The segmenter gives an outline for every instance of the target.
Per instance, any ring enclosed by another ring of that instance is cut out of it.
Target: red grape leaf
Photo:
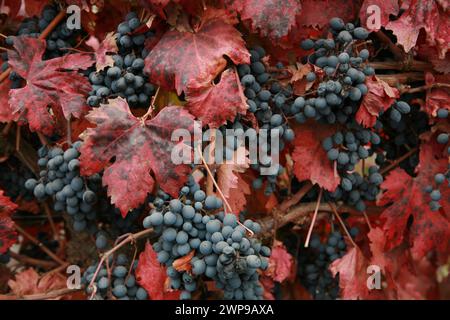
[[[411,244],[413,256],[419,259],[429,252],[434,250],[444,255],[449,253],[450,225],[449,218],[437,211],[431,211],[429,204],[431,200],[430,195],[423,190],[427,185],[434,185],[434,174],[447,171],[448,158],[437,158],[436,146],[432,143],[422,144],[420,151],[420,162],[417,168],[417,177],[412,177],[399,167],[389,174],[381,186],[384,192],[378,202],[381,206],[391,204],[380,216],[386,220],[383,228],[385,232],[387,251],[401,244],[404,238]],[[440,202],[449,202],[450,192],[445,192]],[[410,227],[408,222],[411,216],[413,218]]]
[[[449,28],[450,30],[450,21],[448,12],[446,13],[444,8],[440,7],[439,1],[419,0],[411,0],[407,9],[398,19],[387,24],[386,28],[393,31],[396,36],[399,44],[403,45],[405,51],[408,52],[415,46],[421,29],[426,30],[427,41],[430,45],[434,45],[438,48],[440,59],[444,58],[449,48],[450,38]]]
[[[434,70],[440,73],[449,74],[450,72],[450,65],[448,62],[450,59],[450,55],[449,51],[443,58],[440,58],[437,48],[433,46],[431,46],[427,43],[421,43],[416,46],[417,52],[417,56],[420,60],[432,62],[431,63],[433,66]]]
[[[5,79],[0,85],[0,122],[5,122],[16,121],[18,120],[19,114],[14,114],[11,109],[9,105],[9,91],[11,86],[11,82],[9,79]]]
[[[450,89],[445,87],[435,87],[427,91],[426,96],[425,111],[431,116],[435,117],[438,109],[442,108],[450,111]],[[425,76],[425,80],[426,84],[430,86],[436,83],[444,83],[448,84],[450,81],[450,75],[434,75],[428,72],[427,72]]]
[[[246,199],[246,195],[251,195],[251,190],[249,185],[240,174],[244,172],[249,166],[249,160],[247,156],[248,153],[242,145],[233,155],[233,157],[230,161],[230,163],[221,164],[217,170],[217,182],[220,189],[231,207],[233,213],[237,216],[245,207],[247,202]],[[246,157],[238,160],[238,155],[240,154]],[[220,193],[216,195],[220,198]]]
[[[352,20],[356,17],[360,7],[358,1],[337,0],[333,1],[325,0],[303,0],[301,13],[297,17],[298,25],[317,27],[321,29],[329,24],[330,19],[334,17],[339,17],[348,22]],[[295,32],[298,30],[294,29],[292,30]]]
[[[341,289],[341,298],[349,300],[362,299],[360,300],[373,299],[383,299],[384,297],[383,292],[379,290],[369,290],[367,284],[368,277],[367,268],[370,264],[358,247],[353,247],[341,258],[334,261],[329,268],[334,277],[339,273],[339,285]]]
[[[158,262],[156,253],[153,249],[151,244],[146,243],[145,250],[140,254],[138,266],[135,273],[138,282],[147,292],[151,300],[175,300],[179,299],[180,291],[169,291],[168,286],[166,285],[169,280],[166,272],[166,268]]]
[[[60,289],[67,288],[67,280],[62,274],[55,272],[46,274],[41,278],[37,272],[33,269],[29,268],[15,275],[15,280],[8,281],[8,284],[11,289],[12,293],[18,296],[37,294],[44,293],[51,291]]]
[[[104,39],[100,44],[98,39],[94,36],[91,36],[86,42],[87,45],[91,47],[95,50],[96,70],[97,72],[102,70],[107,67],[111,67],[114,66],[114,61],[111,55],[108,55],[108,53],[117,53],[118,49],[117,45],[116,40],[117,35],[110,31],[105,37]]]
[[[17,234],[14,228],[14,223],[10,216],[17,209],[17,205],[11,201],[9,197],[3,195],[3,190],[0,190],[0,254],[5,253],[9,248],[9,247],[17,241]]]
[[[291,277],[295,275],[294,260],[291,254],[288,253],[284,244],[276,240],[272,248],[271,255],[269,261],[269,266],[267,270],[264,274],[269,276],[275,281],[282,282]]]
[[[0,4],[0,12],[5,14],[9,17],[13,19],[19,17],[23,17],[28,16],[26,17],[39,16],[41,13],[43,8],[47,5],[47,1],[37,0],[27,0],[23,1],[15,0],[3,0]]]
[[[333,162],[328,159],[326,152],[322,146],[322,142],[325,138],[334,134],[334,129],[329,126],[314,123],[300,126],[295,130],[296,136],[294,143],[295,147],[292,154],[292,158],[294,162],[293,170],[295,175],[300,181],[309,180],[314,184],[317,184],[321,187],[333,192],[340,183],[340,178],[334,169]]]
[[[91,87],[87,78],[75,71],[67,71],[72,70],[85,69],[92,65],[93,61],[91,56],[87,54],[72,54],[42,62],[42,56],[45,50],[46,44],[45,40],[41,40],[29,37],[14,37],[14,50],[8,50],[9,62],[13,70],[26,80],[27,85],[23,88],[10,90],[9,104],[13,113],[21,113],[26,111],[25,115],[33,131],[39,131],[49,135],[53,132],[55,117],[62,112],[67,119],[71,115],[79,117],[88,110],[85,98]],[[52,108],[55,116],[48,111],[48,105]]]
[[[220,82],[216,85],[212,85],[208,87],[188,87],[186,90],[186,99],[189,103],[185,106],[190,112],[205,124],[208,124],[210,128],[217,128],[229,121],[234,121],[237,114],[245,114],[247,110],[247,106],[238,75],[233,69],[227,69],[222,73]]]
[[[385,26],[389,23],[389,16],[392,15],[397,16],[399,12],[399,5],[398,0],[364,0],[360,10],[360,19],[362,26],[372,31],[377,31],[381,28],[373,28],[372,25],[368,25],[367,22],[372,20],[371,17],[379,13],[377,12],[367,12],[369,6],[376,6],[381,10],[379,11],[380,17],[380,27]]]
[[[208,86],[211,82],[225,67],[227,62],[223,55],[227,56],[236,64],[249,63],[249,53],[239,31],[229,24],[218,18],[202,22],[194,32],[181,32],[176,30],[172,30],[165,33],[161,39],[152,50],[145,60],[145,71],[149,74],[150,82],[169,90],[176,89],[178,94],[185,90],[188,85],[196,87]]]
[[[102,105],[89,113],[86,118],[98,127],[85,130],[85,142],[81,149],[81,173],[88,176],[105,169],[103,176],[103,184],[108,187],[108,194],[111,198],[112,203],[116,205],[124,216],[132,209],[144,202],[148,193],[153,190],[155,182],[150,173],[150,169],[163,190],[174,197],[178,196],[179,190],[187,180],[187,176],[190,170],[188,165],[175,165],[171,159],[171,152],[176,143],[170,140],[174,129],[184,129],[191,130],[194,123],[192,115],[181,108],[175,107],[165,107],[154,118],[147,120],[137,118],[132,114],[126,101],[121,98],[109,100],[109,104]],[[112,158],[115,158],[114,164],[109,163]]]
[[[261,277],[260,275],[260,283],[262,286],[264,290],[263,297],[264,300],[275,300],[275,298],[272,292],[274,290],[275,284],[274,280],[271,277],[262,275]]]
[[[375,124],[380,112],[387,110],[395,101],[399,96],[399,91],[395,88],[391,87],[385,82],[375,76],[367,78],[365,83],[368,89],[368,93],[364,97],[355,117],[359,123],[366,127],[373,127]]]
[[[412,264],[411,257],[408,246],[404,245],[389,251],[385,251],[386,243],[386,238],[382,228],[378,227],[371,229],[367,236],[370,241],[370,249],[372,257],[369,263],[380,267],[384,279],[387,283],[387,286],[383,286],[383,292],[388,299],[398,299],[402,300],[407,299],[426,299],[428,293],[433,286],[433,281],[429,281],[429,273],[423,262],[414,262],[414,268],[409,268]],[[434,272],[430,275],[434,277]],[[423,260],[427,260],[426,256]]]
[[[253,32],[258,31],[262,37],[268,37],[274,39],[278,39],[286,36],[296,23],[296,17],[299,13],[301,9],[301,2],[297,0],[247,0],[241,1],[228,1],[227,5],[240,13],[242,21],[249,20],[250,28]]]

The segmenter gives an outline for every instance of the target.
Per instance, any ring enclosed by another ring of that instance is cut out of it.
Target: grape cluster
[[[258,145],[260,152],[259,163],[251,165],[253,169],[260,171],[262,167],[269,167],[271,164],[271,155],[278,154],[284,149],[285,143],[293,140],[295,135],[286,118],[291,114],[293,90],[291,86],[282,86],[273,74],[267,71],[263,61],[266,53],[263,48],[258,46],[250,50],[251,58],[251,65],[243,64],[238,66],[238,72],[247,100],[248,110],[253,113],[258,121],[260,129],[270,130],[268,132],[267,139],[259,139]],[[284,171],[280,164],[277,173],[267,176],[268,183],[266,185],[265,194],[271,194],[274,190],[277,177]],[[280,138],[278,150],[271,150],[271,132],[276,132]],[[253,183],[253,187],[257,189],[263,187],[264,180],[262,177],[258,177]],[[282,65],[278,65],[278,69],[282,69]],[[254,139],[257,138],[255,130]]]
[[[341,177],[341,183],[334,192],[326,192],[325,197],[336,202],[338,201],[342,201],[354,207],[360,211],[365,211],[366,207],[365,201],[375,201],[380,191],[380,186],[383,181],[383,176],[378,171],[378,166],[371,166],[368,171],[368,178],[361,176],[358,172],[346,173]]]
[[[81,145],[81,141],[77,141],[65,151],[58,147],[47,148],[42,146],[38,151],[39,160],[38,164],[41,169],[39,181],[32,178],[25,181],[25,186],[28,190],[32,190],[35,197],[39,200],[43,200],[48,197],[52,197],[55,200],[54,205],[54,210],[58,212],[65,211],[73,218],[73,226],[75,231],[79,232],[85,230],[88,226],[88,222],[95,221],[97,214],[93,207],[97,199],[96,193],[100,179],[100,175],[94,175],[86,179],[82,178],[79,171],[80,164],[78,157],[80,156],[79,149]],[[92,224],[88,227],[95,230],[95,224]]]
[[[347,252],[347,246],[340,231],[334,231],[328,235],[328,238],[322,243],[319,235],[313,234],[308,248],[301,248],[299,253],[298,274],[301,282],[313,297],[318,300],[336,300],[339,296],[339,276],[333,277],[331,273],[328,269],[330,264],[335,260],[342,257]],[[352,228],[350,232],[352,236],[356,236],[358,229]]]
[[[431,200],[429,204],[432,211],[437,211],[441,206],[439,202],[441,199],[441,192],[440,188],[446,188],[450,187],[450,165],[449,165],[446,172],[440,173],[435,174],[434,179],[434,189],[433,185],[425,186],[425,192],[429,193]],[[449,141],[449,133],[445,132],[442,132],[437,135],[437,142],[443,145],[447,145]],[[448,119],[449,112],[447,109],[438,109],[437,114],[438,119]],[[450,147],[447,147],[447,154],[450,158]],[[447,179],[447,185],[444,184]]]
[[[93,71],[88,75],[93,88],[86,102],[92,107],[97,107],[101,103],[105,103],[108,98],[120,97],[125,98],[131,107],[139,107],[143,108],[148,107],[151,101],[151,97],[155,94],[155,88],[152,84],[148,83],[148,78],[144,73],[144,60],[149,52],[144,46],[146,40],[154,36],[153,32],[148,30],[140,20],[135,12],[132,12],[127,15],[126,20],[117,26],[118,36],[117,41],[119,52],[112,57],[115,65],[99,72]]]
[[[417,105],[413,105],[410,112],[407,114],[400,113],[401,117],[398,119],[398,113],[394,112],[397,116],[392,116],[392,108],[386,111],[377,121],[374,128],[379,132],[384,134],[379,147],[381,151],[377,152],[376,163],[382,167],[389,164],[387,160],[396,160],[410,150],[419,147],[420,143],[419,136],[429,129],[427,113],[422,112]],[[409,174],[414,175],[415,169],[419,162],[418,152],[405,159],[398,165]]]
[[[379,144],[381,141],[380,137],[376,133],[366,129],[360,128],[354,128],[351,130],[345,130],[336,132],[333,136],[325,138],[322,142],[322,146],[327,153],[327,156],[329,160],[337,162],[337,169],[341,172],[353,171],[355,169],[355,165],[362,159],[366,159],[373,154],[370,144],[375,145]]]
[[[98,263],[89,266],[84,273],[82,278],[82,282],[86,287],[87,294],[90,295],[95,292],[93,299],[98,300],[114,299],[125,300],[147,300],[148,296],[146,290],[138,285],[134,274],[138,264],[137,260],[132,263],[131,268],[129,260],[125,254],[118,254],[116,258],[111,257],[107,261],[110,267],[111,274],[108,274],[108,269],[105,265],[98,272],[92,287],[89,286],[95,275],[98,265]]]
[[[345,124],[352,119],[359,107],[359,103],[368,90],[365,82],[366,76],[374,75],[374,69],[366,64],[370,52],[366,49],[358,50],[354,44],[359,40],[365,40],[368,36],[368,31],[361,27],[356,27],[351,23],[346,24],[339,18],[332,18],[330,23],[332,39],[319,39],[315,41],[311,39],[304,40],[300,46],[305,50],[315,49],[308,57],[308,62],[313,64],[320,70],[316,72],[312,71],[306,75],[307,81],[314,82],[320,78],[320,82],[317,87],[317,96],[306,99],[299,97],[295,99],[295,118],[299,123],[303,123],[309,118],[331,124],[338,123]]]
[[[10,161],[0,164],[0,185],[3,190],[5,190],[5,194],[9,197],[15,202],[18,198],[22,198],[26,200],[33,200],[33,194],[28,190],[24,187],[25,181],[33,177],[33,173],[27,168],[16,161]]]
[[[170,279],[172,289],[183,290],[179,299],[190,299],[202,276],[214,280],[217,288],[223,290],[225,299],[262,299],[263,289],[259,283],[258,269],[265,270],[268,266],[269,248],[261,245],[258,240],[247,235],[247,230],[257,234],[260,230],[259,224],[250,220],[246,220],[243,225],[239,223],[235,215],[219,211],[222,206],[222,201],[214,196],[206,196],[205,192],[191,179],[189,184],[181,189],[179,199],[172,199],[161,190],[153,202],[154,208],[149,216],[144,219],[143,223],[145,228],[153,227],[160,237],[153,245],[158,257],[158,261],[167,266],[167,274]],[[194,255],[190,262],[192,271],[177,271],[173,265],[175,260],[187,255],[194,250]]]
[[[46,60],[62,56],[68,53],[68,49],[74,47],[77,43],[78,39],[81,34],[82,30],[70,30],[67,26],[66,20],[64,18],[48,36],[46,42],[46,50],[43,59]],[[35,38],[38,38],[41,34],[55,18],[58,13],[57,7],[50,5],[46,5],[43,10],[40,17],[33,17],[24,19],[20,25],[16,36],[27,36]],[[11,72],[9,77],[12,82],[11,86],[13,89],[21,87],[22,79],[15,71]],[[2,57],[3,58],[2,71],[5,71],[8,67],[8,56],[6,52]],[[11,46],[13,45],[13,36],[8,36],[5,41],[6,45]]]

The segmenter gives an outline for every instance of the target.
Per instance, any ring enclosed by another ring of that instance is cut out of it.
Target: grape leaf
[[[339,17],[348,22],[354,19],[359,11],[359,5],[358,1],[353,1],[339,0],[335,1],[321,0],[303,0],[301,13],[296,17],[299,25],[315,27],[321,29],[324,27],[328,27],[330,19],[334,17]]]
[[[36,294],[49,292],[50,291],[67,288],[67,280],[62,274],[55,272],[45,274],[42,278],[34,269],[30,268],[15,275],[15,280],[8,281],[8,284],[15,295],[19,296]]]
[[[187,180],[187,176],[190,170],[188,165],[175,165],[171,159],[171,152],[176,143],[170,140],[174,129],[184,129],[191,130],[193,126],[193,117],[186,111],[177,107],[165,107],[152,119],[148,120],[137,118],[132,114],[126,101],[122,98],[110,99],[108,103],[90,112],[86,118],[98,127],[85,130],[85,142],[81,149],[81,173],[88,176],[105,169],[103,176],[103,184],[108,187],[108,194],[111,198],[112,203],[116,205],[124,216],[132,209],[144,202],[148,193],[153,190],[155,182],[150,174],[151,170],[162,189],[177,198],[179,190]],[[112,158],[116,158],[113,164],[108,163]]]
[[[9,105],[9,92],[11,85],[11,80],[7,79],[1,83],[0,86],[0,122],[4,122],[17,121],[19,116],[19,114],[14,114],[11,110],[10,106]]]
[[[399,96],[399,91],[395,88],[391,87],[385,82],[373,75],[371,78],[367,78],[365,83],[368,89],[368,93],[364,97],[358,110],[355,117],[356,121],[366,127],[373,127],[375,124],[380,112],[387,110],[395,101]]]
[[[91,47],[95,50],[96,70],[97,72],[102,70],[106,68],[106,67],[110,67],[114,66],[114,61],[112,57],[107,53],[117,53],[118,49],[117,45],[116,40],[117,35],[111,32],[105,36],[104,40],[100,43],[98,39],[94,36],[91,36],[86,42],[87,45]]]
[[[89,110],[84,99],[91,87],[87,78],[75,71],[67,71],[72,70],[85,69],[92,65],[93,61],[90,55],[76,53],[42,62],[42,56],[45,50],[46,44],[45,40],[41,40],[29,37],[14,37],[14,50],[8,50],[9,62],[13,70],[27,81],[25,88],[11,89],[9,103],[12,114],[24,112],[32,130],[42,132],[49,135],[54,131],[55,116],[62,111],[66,119],[71,115],[79,117]],[[48,110],[49,105],[53,109],[54,117]]]
[[[151,243],[146,243],[145,250],[140,254],[138,266],[135,273],[138,282],[147,292],[151,300],[174,300],[179,299],[180,291],[170,291],[167,285],[169,281],[168,277],[166,273],[166,268],[158,262],[156,253],[153,249]]]
[[[245,208],[246,202],[246,195],[251,195],[251,190],[249,185],[243,178],[240,173],[243,173],[249,166],[249,160],[247,156],[248,153],[242,145],[234,152],[233,157],[230,161],[220,165],[217,171],[217,182],[220,189],[231,207],[233,213],[237,216]],[[245,155],[245,159],[238,159],[239,154]],[[220,198],[219,194],[216,195]]]
[[[176,89],[178,94],[185,90],[187,86],[199,87],[203,86],[207,87],[211,82],[225,67],[227,62],[223,55],[227,56],[236,64],[249,63],[249,54],[244,42],[239,32],[232,26],[221,19],[216,18],[204,21],[192,32],[181,32],[176,30],[172,30],[165,33],[160,40],[145,59],[145,71],[149,74],[150,82],[169,90]]]
[[[271,255],[269,261],[269,266],[267,270],[264,274],[270,276],[273,280],[281,283],[294,275],[295,276],[294,264],[294,260],[291,254],[288,253],[286,248],[284,244],[276,240],[272,248]]]
[[[245,0],[243,1],[225,1],[227,6],[239,12],[243,21],[249,21],[250,29],[254,32],[259,31],[261,36],[276,39],[286,36],[296,23],[296,17],[299,13],[301,9],[301,2],[297,0]]]
[[[17,241],[17,234],[14,228],[14,223],[10,216],[17,209],[17,205],[11,201],[9,197],[5,196],[3,190],[0,190],[0,254],[5,253],[9,248],[13,244]]]
[[[295,147],[292,154],[292,158],[294,162],[293,170],[295,175],[300,181],[309,180],[314,184],[316,183],[321,187],[333,192],[340,183],[340,178],[334,169],[333,162],[328,159],[326,152],[322,146],[322,142],[325,138],[334,134],[333,127],[317,124],[305,124],[296,129],[296,137],[294,141]]]
[[[378,31],[379,29],[377,25],[373,24],[372,18],[378,18],[374,15],[379,15],[380,23],[379,27],[386,26],[389,22],[389,16],[392,15],[397,16],[399,12],[399,5],[398,0],[364,0],[364,1],[361,7],[359,16],[362,26],[372,31]],[[372,11],[368,12],[369,6],[375,6],[379,8],[379,14],[377,11],[373,12]],[[372,23],[367,24],[371,21]]]
[[[431,116],[436,117],[437,110],[441,108],[446,109],[450,111],[450,92],[449,88],[441,87],[436,87],[429,90],[426,95],[425,111]],[[429,72],[425,73],[425,79],[426,85],[430,86],[436,83],[446,83],[448,84],[450,80],[450,76],[446,75],[434,75]]]
[[[449,48],[450,38],[449,28],[450,30],[450,23],[449,14],[444,11],[449,9],[441,8],[439,1],[417,0],[411,0],[407,9],[398,19],[387,24],[386,29],[392,30],[397,37],[398,43],[402,45],[407,53],[415,46],[421,29],[425,30],[428,44],[438,47],[440,59],[444,58]]]
[[[425,186],[434,185],[434,175],[439,172],[446,172],[448,159],[442,157],[436,158],[438,152],[436,152],[437,146],[433,143],[422,144],[420,151],[420,163],[416,170],[418,175],[413,178],[400,168],[396,169],[389,174],[381,186],[384,192],[378,202],[380,206],[391,204],[381,213],[381,218],[386,220],[383,228],[385,232],[387,251],[399,245],[405,239],[411,243],[413,256],[419,259],[431,251],[436,251],[444,255],[449,253],[450,223],[448,216],[431,211],[429,204],[431,200],[430,195],[424,191]],[[441,201],[448,201],[448,195],[445,195]],[[412,223],[407,222],[412,218]]]
[[[360,250],[359,248],[353,247],[341,258],[334,261],[329,268],[334,277],[339,273],[339,285],[341,289],[341,293],[340,294],[342,299],[354,300],[359,299],[365,300],[366,299],[383,299],[384,297],[382,291],[378,290],[369,290],[367,284],[368,277],[367,268],[369,266],[369,262]]]
[[[13,0],[3,0],[0,4],[0,12],[5,14],[14,19],[18,17],[23,17],[28,16],[26,17],[39,16],[41,13],[43,8],[47,5],[47,1],[37,0],[27,0],[23,1]]]
[[[390,251],[385,251],[386,243],[386,238],[383,230],[380,226],[371,229],[367,236],[370,241],[370,249],[372,256],[370,260],[370,265],[374,265],[380,267],[383,278],[387,285],[382,287],[383,292],[388,299],[398,299],[402,300],[407,299],[425,299],[433,287],[433,281],[428,281],[430,274],[430,269],[426,262],[427,258],[425,256],[422,261],[415,263],[413,268],[409,267],[413,265],[408,245],[403,245]]]
[[[202,121],[205,126],[207,123],[210,128],[217,128],[229,121],[234,121],[237,114],[245,114],[247,110],[247,106],[238,75],[233,69],[227,69],[222,73],[220,82],[216,85],[212,85],[208,87],[188,87],[186,91],[186,99],[188,103],[186,107],[188,111]]]

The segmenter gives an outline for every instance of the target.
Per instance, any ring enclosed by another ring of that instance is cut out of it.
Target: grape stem
[[[160,87],[158,87],[155,94],[152,98],[151,103],[148,110],[147,111],[145,115],[141,118],[144,123],[147,119],[149,115],[150,116],[153,112],[155,108],[155,102],[160,90]]]
[[[52,215],[52,213],[47,202],[44,202],[42,205],[46,214],[48,220],[53,234],[54,239],[57,240],[58,238],[58,234]]]
[[[308,248],[310,239],[312,234],[312,232],[317,216],[318,211],[322,196],[323,190],[321,187],[320,190],[313,216],[310,227],[308,231],[307,237],[305,243],[305,248]]]
[[[209,167],[204,158],[202,153],[201,144],[198,144],[197,148],[197,152],[198,151],[204,166],[207,171],[208,175],[210,176],[213,183],[223,200],[225,214],[227,213],[227,209],[228,209],[230,213],[234,214],[232,209],[222,191],[218,185]],[[240,222],[238,217],[237,221],[239,225],[241,225],[252,237],[255,233]]]
[[[401,90],[400,90],[402,94],[405,93],[415,93],[419,92],[424,91],[435,88],[446,88],[450,89],[450,84],[442,83],[434,83],[430,85],[419,86],[421,87],[409,88],[405,88]]]
[[[12,251],[8,251],[10,252],[8,253],[11,257],[12,258],[27,265],[35,266],[43,268],[51,268],[55,267],[56,263],[52,261],[41,260],[29,257],[25,255],[19,254]]]
[[[26,238],[32,242],[37,246],[51,258],[56,262],[61,265],[66,266],[68,265],[68,263],[64,261],[57,256],[47,247],[41,242],[30,234],[17,224],[15,224],[15,229]]]
[[[278,211],[282,211],[282,212],[286,211],[291,207],[295,205],[311,190],[313,186],[311,182],[308,181],[300,190],[291,197],[280,204],[275,210]]]
[[[346,234],[349,240],[355,248],[359,248],[355,242],[354,241],[343,221],[338,212],[334,203],[330,202],[328,202],[329,207],[331,208],[333,213],[338,220],[341,225],[342,228]]]
[[[132,234],[128,234],[121,242],[117,243],[116,243],[114,247],[107,251],[102,255],[97,267],[97,268],[88,287],[93,289],[90,299],[92,300],[95,295],[96,291],[96,287],[94,283],[101,268],[103,264],[108,257],[113,254],[122,247],[126,244],[131,243],[133,243],[140,238],[141,238],[153,232],[153,228],[151,228]],[[119,239],[123,238],[125,235],[120,236],[116,241]]]
[[[391,170],[397,166],[403,161],[418,151],[418,149],[417,148],[413,148],[403,155],[395,160],[390,164],[386,167],[381,170],[380,169],[380,174],[384,174]]]

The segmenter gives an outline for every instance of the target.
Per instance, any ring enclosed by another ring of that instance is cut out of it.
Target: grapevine
[[[169,300],[271,300],[275,299],[360,300],[448,299],[450,236],[450,155],[448,31],[446,6],[438,0],[379,2],[380,25],[373,26],[367,10],[372,1],[259,0],[213,1],[84,1],[80,8],[75,1],[5,1],[1,4],[0,51],[0,268],[0,299]],[[80,270],[77,288],[67,287],[69,270]],[[373,291],[366,274],[375,266],[380,274]]]

